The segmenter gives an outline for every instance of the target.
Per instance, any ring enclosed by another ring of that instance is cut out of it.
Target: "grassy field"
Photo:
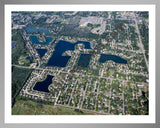
[[[95,113],[90,112],[86,111],[83,111],[78,109],[74,109],[58,106],[46,105],[38,103],[32,102],[34,101],[26,100],[28,101],[20,100],[18,101],[14,104],[14,105],[12,109],[12,115],[98,115]]]
[[[14,105],[16,96],[17,96],[19,92],[23,86],[29,75],[31,74],[32,70],[30,69],[26,69],[18,68],[13,66],[12,69],[12,107]]]

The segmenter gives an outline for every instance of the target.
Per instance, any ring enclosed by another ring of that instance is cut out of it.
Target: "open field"
[[[95,113],[90,112],[77,109],[66,108],[64,107],[58,106],[46,105],[38,103],[33,102],[33,101],[28,100],[26,101],[21,100],[17,101],[13,107],[12,112],[13,115],[98,115]]]

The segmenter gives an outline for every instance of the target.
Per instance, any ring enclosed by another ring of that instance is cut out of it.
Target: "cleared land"
[[[18,100],[14,106],[13,105],[12,114],[15,115],[97,115],[97,113],[94,113],[90,112],[77,109],[65,108],[66,107],[56,106],[46,105],[38,103],[32,102],[34,101],[26,100],[28,101],[19,100],[19,102]]]

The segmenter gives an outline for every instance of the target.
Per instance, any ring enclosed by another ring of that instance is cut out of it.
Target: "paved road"
[[[142,53],[143,53],[146,64],[147,68],[147,71],[149,69],[149,65],[147,60],[145,54],[144,46],[143,46],[140,34],[139,29],[138,27],[136,17],[134,12],[135,23],[137,31],[140,44],[141,50],[142,48]]]
[[[13,66],[21,68],[30,69],[44,70],[52,71],[56,71],[57,70],[50,69],[46,69],[35,67],[36,68],[24,66],[16,65],[11,65]],[[114,79],[116,78],[110,78],[98,76],[90,75],[86,75],[79,73],[78,74],[83,76],[94,77],[107,79],[116,80],[127,82],[127,80],[121,80],[118,78]],[[69,72],[61,71],[61,73],[67,73]],[[72,73],[76,75],[78,73]]]

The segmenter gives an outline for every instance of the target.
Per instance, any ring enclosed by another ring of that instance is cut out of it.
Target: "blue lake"
[[[47,45],[51,42],[53,38],[51,37],[45,37],[46,41],[47,42],[39,42],[38,37],[36,36],[30,36],[30,38],[32,42],[32,43],[37,44],[43,45]]]
[[[55,50],[53,54],[49,60],[47,64],[47,66],[54,66],[61,67],[65,67],[71,57],[72,56],[62,56],[62,55],[65,51],[72,50],[72,51],[74,50],[76,45],[79,44],[84,44],[84,48],[87,49],[91,49],[90,44],[89,42],[81,41],[75,42],[77,43],[72,43],[65,41],[60,40],[55,47]]]
[[[61,22],[55,22],[52,24],[61,24]]]
[[[36,28],[30,27],[26,27],[25,29],[27,33],[34,33],[43,32],[45,34],[49,34],[50,33],[49,30],[47,30]]]
[[[105,54],[101,54],[99,61],[101,63],[103,63],[110,60],[114,61],[115,63],[126,64],[127,64],[127,61],[124,59],[118,56],[114,55]]]
[[[47,51],[47,49],[36,49],[41,59],[43,57]]]
[[[78,62],[78,66],[84,67],[88,67],[91,57],[91,55],[89,54],[81,54]]]
[[[29,56],[25,58],[27,59],[25,60],[30,60],[32,58]]]
[[[47,77],[44,81],[38,82],[37,82],[33,88],[33,90],[35,90],[45,92],[49,92],[48,88],[49,86],[52,82],[52,80],[54,76],[50,75],[47,75]]]
[[[15,42],[12,42],[11,46],[12,48],[12,50],[15,46]]]

